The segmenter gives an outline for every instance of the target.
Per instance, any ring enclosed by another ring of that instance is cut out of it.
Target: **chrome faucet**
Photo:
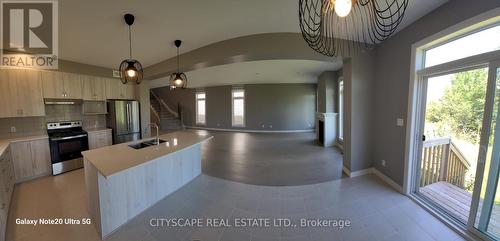
[[[158,145],[160,144],[159,137],[159,128],[157,124],[155,123],[150,123],[149,126],[151,126],[155,128],[156,128],[156,137],[155,144]]]

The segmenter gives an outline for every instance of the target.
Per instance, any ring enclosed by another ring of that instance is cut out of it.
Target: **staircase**
[[[168,106],[152,92],[150,94],[151,116],[151,120],[159,126],[161,131],[172,131],[184,129],[181,120],[176,113],[171,110]]]

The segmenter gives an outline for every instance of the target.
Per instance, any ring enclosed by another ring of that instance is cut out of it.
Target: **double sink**
[[[136,149],[140,149],[145,148],[150,146],[154,146],[158,144],[157,143],[156,139],[154,139],[152,140],[146,141],[133,144],[129,145],[129,147]],[[159,143],[165,143],[166,141],[159,139]]]

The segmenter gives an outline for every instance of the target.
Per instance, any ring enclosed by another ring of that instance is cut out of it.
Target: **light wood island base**
[[[96,161],[91,160],[94,156],[84,152],[84,158],[85,178],[89,204],[89,212],[95,226],[103,239],[136,216],[162,199],[180,188],[201,174],[201,142],[212,137],[204,137],[192,143],[184,143],[184,145],[165,155],[106,176],[95,165]],[[162,148],[172,148],[163,146],[153,146],[147,151],[154,152],[162,151]],[[165,141],[173,138],[169,134],[161,137]],[[126,153],[117,153],[116,158],[126,155]],[[177,136],[177,142],[182,143],[182,137]],[[146,148],[139,150],[127,150],[132,152],[145,150]],[[106,151],[102,148],[95,151]]]

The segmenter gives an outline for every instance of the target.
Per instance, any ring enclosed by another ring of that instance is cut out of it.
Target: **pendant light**
[[[382,1],[378,0],[299,0],[299,23],[303,38],[312,49],[326,56],[340,56],[345,57],[349,56],[359,49],[371,49],[376,45],[384,41],[394,34],[402,21],[410,0],[386,0]]]
[[[177,49],[177,72],[171,74],[170,77],[170,89],[172,90],[178,88],[183,88],[181,89],[187,88],[187,76],[182,72],[180,72],[180,64],[179,49],[181,45],[182,41],[180,40],[175,40],[174,43]]]
[[[131,29],[131,25],[133,25],[135,19],[134,15],[130,14],[125,14],[124,19],[129,28],[129,58],[122,61],[119,68],[121,80],[122,84],[126,84],[129,82],[135,82],[136,84],[140,84],[142,80],[143,76],[143,70],[142,66],[140,62],[132,58],[132,50]]]

